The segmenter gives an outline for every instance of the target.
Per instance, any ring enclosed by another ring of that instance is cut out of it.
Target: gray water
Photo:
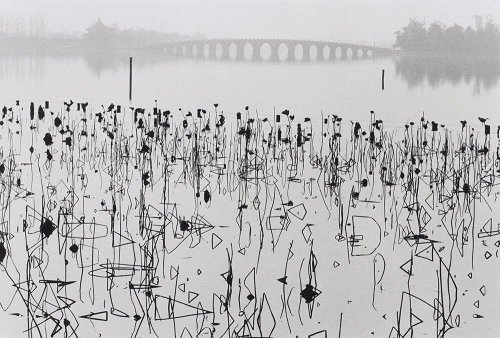
[[[37,122],[33,130],[27,128],[30,124],[26,102],[50,100],[50,110],[64,109],[63,101],[89,102],[95,111],[111,102],[133,106],[160,106],[165,109],[193,110],[199,107],[213,108],[214,102],[229,115],[248,106],[263,116],[289,108],[291,114],[319,119],[322,113],[341,115],[348,130],[350,120],[369,120],[371,109],[388,124],[398,127],[425,114],[427,118],[458,127],[463,119],[479,124],[477,117],[490,117],[493,126],[498,120],[499,74],[497,65],[491,61],[413,58],[370,59],[307,63],[284,63],[209,61],[135,56],[133,72],[133,102],[128,101],[128,56],[5,56],[0,56],[0,105],[14,105],[17,99],[22,103],[13,109],[22,122],[5,122],[1,142],[6,154],[15,154],[20,165],[45,158],[42,136],[47,131],[56,134],[51,117]],[[342,337],[387,336],[396,322],[397,310],[404,299],[399,292],[410,287],[400,267],[414,252],[405,242],[395,250],[396,227],[388,226],[390,233],[378,248],[388,262],[383,287],[375,293],[375,259],[367,256],[356,256],[351,263],[345,253],[346,242],[336,240],[334,228],[340,218],[331,195],[328,204],[322,201],[322,184],[311,185],[310,191],[276,174],[276,184],[272,174],[261,194],[263,209],[273,210],[275,196],[297,201],[303,200],[309,211],[307,220],[292,219],[290,229],[280,234],[281,252],[270,251],[270,231],[266,233],[259,269],[258,292],[265,291],[278,321],[275,337],[305,337],[324,327],[335,336],[340,315]],[[115,194],[109,187],[116,184],[125,188],[130,199],[120,197],[118,219],[126,219],[124,226],[140,244],[143,239],[137,232],[138,198],[142,187],[138,170],[131,165],[140,152],[134,150],[130,161],[100,150],[108,149],[108,133],[96,127],[96,136],[75,138],[74,154],[65,144],[51,147],[56,158],[53,167],[43,164],[38,170],[20,167],[19,178],[34,194],[29,198],[17,198],[9,207],[15,220],[3,223],[13,232],[11,262],[22,268],[27,256],[23,251],[25,239],[19,230],[28,205],[38,209],[44,187],[54,187],[55,195],[51,195],[53,217],[71,189],[79,201],[72,217],[94,217],[99,227],[81,243],[81,265],[75,264],[76,254],[64,270],[67,280],[81,279],[82,283],[71,286],[64,294],[79,300],[68,313],[78,315],[109,308],[109,298],[104,292],[108,279],[102,278],[90,279],[90,266],[97,277],[106,276],[102,264],[119,251],[118,263],[135,262],[135,250],[111,248],[109,238],[108,211],[98,209]],[[193,251],[176,236],[167,236],[168,256],[163,249],[156,248],[163,257],[163,277],[159,294],[167,296],[178,287],[167,280],[170,264],[183,263],[181,273],[189,290],[198,290],[200,304],[211,304],[213,294],[225,289],[221,273],[226,269],[227,252],[222,248],[241,246],[249,250],[235,255],[234,276],[245,276],[254,267],[259,248],[256,230],[261,211],[253,205],[242,220],[242,230],[237,226],[238,180],[226,179],[230,193],[216,193],[215,175],[209,173],[202,178],[214,189],[213,205],[198,205],[189,184],[182,184],[181,172],[199,172],[185,169],[191,156],[185,155],[186,164],[170,167],[180,171],[167,173],[176,188],[172,198],[178,205],[179,215],[190,215],[196,209],[215,226],[223,244],[216,252],[210,245],[210,237],[204,237],[202,244]],[[449,337],[473,336],[479,331],[496,334],[494,300],[498,298],[495,273],[479,274],[491,268],[491,261],[480,259],[487,247],[477,241],[476,279],[469,281],[469,254],[453,259],[453,271],[463,294],[455,311],[463,316],[462,326],[450,331]],[[317,270],[323,295],[316,303],[314,318],[306,318],[307,307],[302,308],[304,322],[299,325],[300,299],[298,286],[302,271],[301,257],[308,257],[313,244],[304,235],[304,224],[313,226],[315,255],[321,258]],[[373,188],[365,189],[355,211],[357,215],[373,217],[379,221],[378,233],[365,232],[357,224],[356,232],[366,243],[380,237],[385,213],[385,188],[373,179]],[[85,337],[129,337],[136,328],[133,320],[110,315],[108,323],[90,322],[80,318],[78,333]],[[10,322],[4,333],[13,336],[26,329],[26,318],[11,315],[24,307],[15,288],[4,278],[5,291],[0,296],[1,305],[14,304],[7,311],[0,311],[0,322]],[[290,314],[292,325],[289,330],[280,310],[281,285],[275,281],[281,275],[290,242],[297,258],[290,262]],[[43,245],[39,255],[44,259],[43,272],[47,279],[60,275],[64,261],[54,236]],[[413,289],[434,299],[436,292],[435,280],[427,271],[437,271],[436,264],[422,258],[417,263]],[[126,296],[129,278],[115,278],[113,305],[134,315],[135,300]],[[448,227],[438,225],[442,208],[428,208],[434,219],[427,232],[441,244],[449,242]],[[351,196],[359,175],[366,175],[367,167],[360,161],[359,168],[343,176],[348,179],[340,196]],[[176,325],[194,328],[194,321],[154,321],[159,333],[171,337]],[[117,139],[127,139],[135,150],[134,124],[124,123],[116,131]],[[302,160],[304,181],[322,180],[313,161]],[[493,213],[494,203],[477,203],[477,228]],[[414,303],[415,312],[427,322],[421,332],[435,328],[431,308],[420,308]],[[74,110],[62,113],[76,130],[83,128],[84,112]],[[420,196],[434,196],[433,184],[427,185],[430,169],[421,175]],[[160,184],[145,193],[149,206],[161,205]],[[472,304],[478,299],[480,285],[487,285],[488,297],[481,298],[481,309],[476,311]],[[167,171],[163,161],[153,159],[155,178]],[[30,218],[30,240],[38,241],[37,224],[34,217]],[[249,184],[242,196],[258,196],[258,185]],[[50,294],[40,288],[35,292],[52,308]],[[401,212],[401,223],[418,224],[409,214]],[[23,281],[25,271],[18,272],[11,263],[8,271]],[[241,164],[227,157],[228,166],[236,173]],[[477,322],[470,319],[475,312],[489,315]],[[222,144],[233,144],[232,154],[237,154],[238,144],[229,138]],[[498,195],[495,189],[485,189],[484,199]],[[67,238],[77,243],[82,226]],[[144,323],[138,336],[153,336]],[[74,170],[77,162],[82,174],[75,185]],[[391,213],[398,204],[395,196],[387,205]],[[108,175],[115,162],[118,166],[116,177]],[[393,191],[403,195],[407,189],[402,185]],[[432,167],[437,152],[424,165]],[[271,326],[272,319],[264,317],[264,327]],[[351,148],[346,145],[344,158],[348,159]],[[382,70],[385,70],[385,87],[382,91]],[[187,155],[193,146],[183,144]],[[278,162],[269,156],[269,166]],[[132,117],[122,116],[123,121],[132,121]],[[490,167],[486,157],[482,168]],[[316,133],[318,149],[321,134]],[[205,329],[199,336],[209,337]],[[34,146],[35,156],[27,150]],[[96,303],[91,303],[95,289]],[[97,122],[94,115],[89,126]],[[194,270],[201,266],[200,275]]]
[[[427,118],[459,126],[459,120],[477,121],[477,117],[488,117],[495,121],[500,121],[498,116],[500,91],[498,80],[500,73],[497,60],[457,60],[453,58],[408,58],[398,57],[333,60],[329,62],[258,62],[180,59],[135,55],[133,69],[133,100],[130,105],[153,106],[156,99],[160,107],[173,110],[180,108],[187,110],[211,107],[215,102],[227,113],[243,110],[245,106],[262,113],[279,112],[288,108],[292,114],[309,116],[313,118],[332,113],[353,120],[368,120],[371,109],[387,122],[399,123],[417,119],[424,113]],[[23,102],[48,100],[54,103],[53,107],[61,105],[63,101],[89,102],[96,108],[114,102],[128,105],[128,78],[129,74],[128,55],[105,56],[99,55],[64,56],[48,55],[0,55],[0,104],[5,105],[14,104],[17,99]],[[385,70],[385,87],[382,91],[382,70]]]

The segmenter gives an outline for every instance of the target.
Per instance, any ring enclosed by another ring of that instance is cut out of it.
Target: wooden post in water
[[[382,72],[382,90],[384,90],[385,85],[384,81],[385,83],[385,78],[384,80],[385,74],[385,69],[383,69]]]
[[[129,62],[129,101],[133,100],[132,99],[132,57],[130,57]]]

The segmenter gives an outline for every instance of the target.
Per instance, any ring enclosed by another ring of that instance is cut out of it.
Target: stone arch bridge
[[[341,43],[324,41],[304,40],[269,39],[210,39],[208,40],[199,40],[177,41],[155,46],[163,52],[173,56],[203,59],[246,60],[261,61],[326,61],[334,59],[375,57],[388,55],[392,53],[392,49],[347,43]]]

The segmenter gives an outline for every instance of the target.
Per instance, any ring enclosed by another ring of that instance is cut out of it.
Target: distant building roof
[[[95,37],[106,35],[107,35],[115,30],[114,29],[103,24],[100,18],[98,18],[97,22],[93,25],[87,28],[87,36],[97,36]]]

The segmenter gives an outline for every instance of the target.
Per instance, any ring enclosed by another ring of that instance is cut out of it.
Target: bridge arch
[[[309,48],[308,52],[309,60],[313,61],[317,61],[318,57],[318,46],[317,48],[316,44],[312,44]]]
[[[215,58],[217,59],[221,59],[223,54],[223,48],[221,43],[219,42],[215,44],[214,53]]]
[[[209,58],[210,56],[210,47],[208,43],[205,43],[203,46],[203,57],[205,58]]]
[[[253,59],[254,53],[254,47],[252,43],[248,42],[246,42],[243,47],[243,56],[245,60],[249,61]]]
[[[322,57],[324,61],[326,61],[330,59],[331,55],[331,50],[329,46],[328,45],[324,45],[322,48]]]
[[[283,42],[279,44],[277,51],[278,59],[281,61],[287,61],[287,60],[289,57],[290,52],[289,47],[286,43]]]
[[[229,59],[234,60],[238,58],[238,47],[236,43],[233,42],[229,44],[228,49],[228,55]]]
[[[364,56],[364,52],[362,48],[358,48],[356,54],[358,58],[362,58]]]
[[[304,58],[304,48],[302,44],[301,43],[297,43],[294,47],[294,57],[295,61],[302,61]]]
[[[351,59],[352,59],[354,54],[353,49],[354,48],[348,47],[345,53],[346,54],[346,58]]]
[[[197,57],[198,55],[198,46],[197,44],[193,44],[191,48],[192,57]]]
[[[334,55],[335,59],[341,59],[343,56],[343,52],[342,47],[338,46],[336,46],[335,49]]]
[[[267,42],[265,42],[261,44],[259,48],[259,55],[261,60],[264,61],[268,61],[271,59],[273,52],[272,54],[272,49],[270,44]]]

